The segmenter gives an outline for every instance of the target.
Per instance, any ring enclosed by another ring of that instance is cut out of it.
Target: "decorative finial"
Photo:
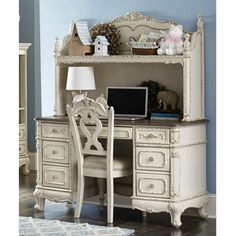
[[[202,15],[198,15],[197,18],[197,25],[198,29],[202,29],[204,25],[203,18],[203,16]]]
[[[56,37],[55,40],[54,53],[57,54],[60,52],[60,42],[58,37]]]

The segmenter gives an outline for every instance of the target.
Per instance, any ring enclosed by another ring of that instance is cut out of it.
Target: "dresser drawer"
[[[24,140],[26,138],[25,131],[25,125],[19,125],[19,140]]]
[[[48,165],[43,165],[42,172],[43,170],[43,186],[48,187],[61,188],[65,189],[69,189],[69,168],[67,167],[52,166]]]
[[[170,170],[169,159],[169,149],[167,148],[158,148],[140,147],[136,147],[135,152],[136,150],[136,169],[140,170],[144,169],[149,170],[168,171]]]
[[[137,128],[136,131],[135,136],[137,144],[138,143],[156,144],[169,144],[169,129],[159,128]]]
[[[42,123],[42,137],[51,138],[61,138],[68,139],[69,135],[69,132],[68,125],[62,124],[56,124]]]
[[[138,173],[136,174],[137,192],[137,196],[153,197],[164,198],[169,198],[170,194],[170,189],[169,191],[170,182],[169,184],[170,178],[170,176],[166,174],[150,174]]]
[[[65,142],[43,141],[43,161],[48,162],[61,163],[68,164],[69,162],[69,157],[68,159],[69,153],[68,148],[69,144]]]
[[[26,154],[26,142],[24,141],[20,141],[19,144],[19,154],[22,155]]]

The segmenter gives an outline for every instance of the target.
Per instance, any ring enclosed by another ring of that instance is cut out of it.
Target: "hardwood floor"
[[[115,208],[114,213],[114,226],[119,226],[119,227],[135,229],[135,235],[138,236],[157,236],[212,236],[216,235],[216,220],[214,219],[203,220],[197,217],[187,216],[182,216],[182,224],[181,228],[177,230],[171,227],[169,214],[165,213],[152,214],[148,214],[146,221],[143,219],[140,211],[136,210],[121,208]],[[19,178],[19,216],[30,216],[36,218],[56,220],[71,222],[85,222],[97,225],[106,225],[106,213],[101,214],[98,206],[90,205],[83,205],[82,210],[80,221],[73,218],[74,212],[74,206],[63,203],[53,203],[46,200],[44,212],[35,212],[34,207],[35,201],[33,195],[34,188],[36,184],[36,171],[30,171],[30,175],[26,176],[20,173]]]

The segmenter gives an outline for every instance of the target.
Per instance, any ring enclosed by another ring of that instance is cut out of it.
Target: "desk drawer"
[[[137,128],[135,135],[137,144],[138,143],[156,144],[169,144],[169,129],[159,128]]]
[[[69,189],[69,168],[67,167],[63,167],[47,165],[43,165],[42,172],[43,170],[43,186],[48,187],[61,188],[65,189]]]
[[[69,153],[68,148],[69,144],[64,142],[43,141],[43,161],[48,162],[61,163],[68,164],[69,162],[69,157],[68,159]]]
[[[117,139],[125,139],[132,140],[132,128],[130,127],[114,127],[114,138]],[[103,127],[102,131],[99,136],[99,137],[103,138],[107,138],[107,127]],[[94,127],[89,127],[88,129],[92,134],[94,131]]]
[[[69,132],[68,125],[62,124],[56,124],[42,123],[42,137],[51,138],[61,138],[68,139],[69,135]]]
[[[138,173],[136,174],[137,192],[137,196],[156,197],[165,198],[169,198],[170,196],[170,189],[169,191],[170,183],[170,176],[166,174],[150,174]]]
[[[148,170],[168,171],[170,170],[169,159],[169,149],[167,148],[158,148],[140,147],[136,147],[136,169],[141,170],[143,169]]]
[[[19,140],[24,140],[26,138],[25,133],[25,125],[21,125],[23,124],[19,125]]]
[[[26,142],[24,141],[20,141],[19,144],[19,154],[22,155],[26,154]]]

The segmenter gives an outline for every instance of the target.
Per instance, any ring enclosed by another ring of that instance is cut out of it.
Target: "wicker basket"
[[[132,47],[131,41],[132,42],[133,42],[137,43],[134,37],[130,37],[129,40],[130,41],[128,45],[131,47],[131,50],[133,54],[140,55],[157,55],[157,49],[159,48],[159,44],[161,40],[161,38],[156,41],[156,47],[142,48],[144,47]]]
[[[157,48],[131,48],[133,54],[140,55],[157,55]]]

